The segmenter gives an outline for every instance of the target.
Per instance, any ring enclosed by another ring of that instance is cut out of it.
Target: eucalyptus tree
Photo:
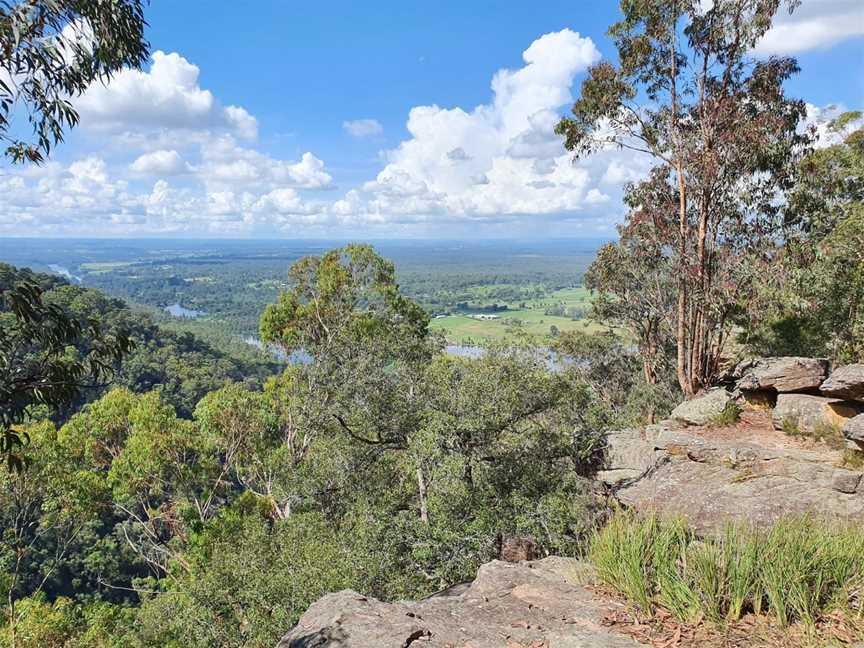
[[[74,96],[82,94],[94,81],[106,82],[123,67],[139,68],[149,59],[149,45],[145,37],[144,0],[2,0],[0,4],[0,139],[7,144],[6,155],[16,162],[43,162],[53,146],[63,141],[64,131],[78,124],[79,116],[73,102]],[[12,118],[25,114],[32,130],[30,138],[13,129]]]
[[[783,83],[799,70],[793,58],[753,58],[752,49],[771,26],[774,15],[785,5],[791,12],[799,3],[794,0],[717,0],[709,5],[695,0],[621,0],[623,18],[609,29],[618,54],[618,64],[605,61],[591,68],[571,113],[556,128],[567,148],[579,157],[604,148],[617,147],[651,156],[668,177],[663,201],[676,205],[676,227],[660,231],[674,264],[676,371],[681,390],[688,396],[711,383],[727,342],[734,308],[751,295],[746,261],[777,232],[778,193],[789,189],[793,159],[808,137],[796,130],[806,110],[803,102],[786,97]]]
[[[422,385],[426,365],[442,348],[441,340],[428,331],[429,315],[418,305],[399,291],[393,264],[379,256],[369,245],[349,245],[316,257],[304,257],[289,268],[289,289],[281,293],[277,302],[266,308],[261,319],[261,337],[265,342],[279,345],[288,354],[303,353],[306,360],[294,373],[291,383],[308,395],[307,410],[314,402],[327,415],[323,419],[317,414],[306,419],[317,427],[315,435],[341,432],[374,457],[383,452],[407,450],[410,437],[422,424]],[[418,468],[417,479],[420,492],[425,492],[423,473]]]

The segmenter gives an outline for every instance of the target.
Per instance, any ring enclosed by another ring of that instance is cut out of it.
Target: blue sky
[[[566,112],[590,63],[615,55],[605,31],[618,15],[615,1],[570,2],[306,3],[260,1],[252,3],[153,0],[147,14],[154,60],[144,73],[125,72],[107,88],[93,88],[79,102],[83,123],[43,169],[0,167],[0,189],[8,198],[0,209],[0,235],[325,236],[411,237],[594,236],[611,234],[623,213],[620,198],[623,183],[643,175],[650,162],[611,151],[573,166],[549,131],[555,117]],[[793,17],[783,15],[761,45],[761,52],[797,55],[803,71],[787,88],[813,105],[813,119],[827,119],[835,104],[853,108],[864,106],[864,7],[848,0],[806,0]]]

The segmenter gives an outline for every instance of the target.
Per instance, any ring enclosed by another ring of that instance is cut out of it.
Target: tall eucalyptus
[[[688,397],[712,382],[728,341],[733,311],[749,298],[752,276],[746,273],[751,258],[770,248],[778,225],[779,195],[790,187],[792,161],[808,140],[808,135],[797,130],[806,110],[803,101],[787,98],[782,84],[799,70],[794,59],[781,57],[755,58],[752,51],[783,4],[791,12],[799,3],[794,0],[718,0],[708,7],[695,0],[621,0],[623,18],[609,29],[619,57],[617,65],[605,60],[591,69],[570,116],[561,120],[556,129],[576,157],[614,146],[651,156],[669,180],[658,188],[665,192],[662,202],[675,204],[676,227],[666,227],[667,217],[657,229],[674,268],[676,371],[681,389]],[[639,214],[658,206],[642,205]]]

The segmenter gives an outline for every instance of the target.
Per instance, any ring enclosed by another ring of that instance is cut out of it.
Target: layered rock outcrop
[[[820,385],[820,391],[824,394],[835,397],[854,399],[864,399],[864,363],[860,364],[854,364],[841,367],[832,372],[829,378]]]
[[[608,447],[604,469],[596,475],[624,505],[637,509],[684,516],[699,530],[708,533],[718,531],[730,520],[767,525],[783,515],[813,513],[828,517],[864,521],[864,473],[842,467],[841,452],[825,448],[809,448],[774,429],[765,414],[749,414],[736,428],[712,429],[686,427],[671,421],[641,429],[618,431],[607,435]]]
[[[692,425],[705,425],[714,422],[733,400],[742,409],[770,411],[775,429],[792,432],[822,436],[834,429],[847,436],[853,449],[864,449],[861,430],[864,420],[850,421],[864,412],[864,364],[855,364],[838,367],[829,372],[829,363],[826,359],[795,357],[773,357],[747,360],[738,363],[723,377],[724,385],[680,404],[671,414],[672,419]]]
[[[800,392],[819,388],[828,374],[828,361],[824,359],[797,357],[773,357],[750,360],[739,363],[733,371],[732,377],[737,379],[738,389],[753,391],[773,390],[779,393]]]
[[[796,357],[753,359],[739,363],[724,377],[726,385],[683,403],[672,412],[672,420],[643,430],[628,430],[607,434],[606,464],[598,476],[624,505],[684,515],[703,530],[715,530],[732,518],[766,525],[782,515],[808,512],[864,522],[864,476],[860,471],[843,468],[842,443],[844,435],[852,449],[864,449],[864,365],[850,365],[829,371],[828,360]],[[743,424],[717,428],[718,416],[733,401],[745,412]]]

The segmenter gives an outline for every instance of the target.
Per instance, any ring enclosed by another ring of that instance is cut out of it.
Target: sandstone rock
[[[694,398],[683,402],[672,411],[671,418],[695,425],[703,425],[708,423],[722,412],[731,399],[731,395],[724,389],[716,389]]]
[[[603,468],[596,474],[599,480],[613,487],[631,480],[639,478],[655,464],[655,443],[650,432],[653,428],[649,427],[644,434],[638,430],[631,429],[608,432],[605,437],[605,452]]]
[[[740,377],[737,387],[743,390],[773,390],[779,393],[812,390],[818,388],[826,377],[829,362],[825,359],[820,359],[797,357],[775,357],[760,359],[743,363],[736,368],[735,374]]]
[[[586,566],[573,558],[548,558],[537,562],[509,563],[494,561],[481,567],[474,582],[458,595],[440,595],[416,602],[385,603],[349,590],[328,594],[311,606],[292,630],[280,642],[276,648],[443,648],[447,647],[500,648],[506,645],[543,646],[560,648],[648,648],[629,637],[618,634],[600,624],[603,617],[622,605],[614,602],[601,601],[585,588]]]
[[[852,441],[864,444],[864,414],[859,414],[847,420],[844,424],[842,430],[845,437]]]
[[[820,391],[825,395],[850,399],[860,399],[864,398],[864,363],[849,365],[835,369],[825,381],[821,384]]]
[[[860,471],[839,468],[840,453],[829,450],[807,450],[791,447],[771,447],[750,441],[706,438],[702,431],[677,431],[671,421],[641,430],[632,429],[617,432],[607,438],[612,459],[624,459],[632,466],[631,455],[647,449],[648,465],[642,467],[640,476],[624,481],[606,481],[620,502],[636,509],[685,516],[701,532],[710,533],[719,531],[731,520],[767,525],[784,515],[808,513],[864,522],[864,480]],[[601,479],[621,468],[613,461],[607,461],[608,470],[597,474]]]
[[[802,394],[780,394],[772,416],[773,423],[776,429],[784,429],[784,426],[792,426],[801,432],[808,433],[818,432],[822,429],[834,427],[840,430],[848,420],[862,412],[864,407],[850,401]]]

